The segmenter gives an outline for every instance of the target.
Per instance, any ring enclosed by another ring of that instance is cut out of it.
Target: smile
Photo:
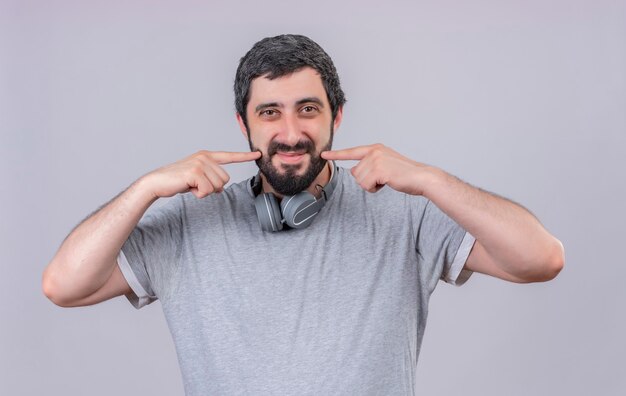
[[[306,152],[299,153],[295,152],[277,152],[275,155],[279,158],[281,162],[288,163],[296,163],[300,161],[306,154]]]

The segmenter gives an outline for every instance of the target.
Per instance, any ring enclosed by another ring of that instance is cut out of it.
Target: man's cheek
[[[262,155],[262,156],[259,160],[263,159],[264,158],[268,158],[268,148],[261,145],[257,145],[256,143],[251,140],[249,140],[249,144],[251,151],[259,151]]]

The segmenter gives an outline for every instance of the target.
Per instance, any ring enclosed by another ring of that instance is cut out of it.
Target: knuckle
[[[221,182],[217,181],[212,181],[210,188],[213,190],[211,191],[216,191],[218,190],[223,186]]]
[[[199,150],[194,157],[195,160],[203,164],[207,162],[208,161],[213,161],[212,157],[212,153],[206,150]]]
[[[190,171],[193,175],[198,176],[202,175],[204,172],[202,166],[198,165],[195,165],[191,167]]]
[[[377,144],[376,144],[373,150],[372,149],[374,155],[380,155],[384,152],[385,146],[379,143]]]
[[[201,187],[202,188],[198,188],[198,191],[201,196],[201,197],[205,197],[212,193],[212,189],[211,188]]]

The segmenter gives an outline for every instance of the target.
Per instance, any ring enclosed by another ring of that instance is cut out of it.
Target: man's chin
[[[313,181],[317,175],[313,175],[314,171],[309,163],[289,164],[281,164],[277,167],[270,163],[269,168],[261,169],[261,171],[265,176],[267,181],[274,189],[278,193],[284,196],[291,196],[307,189]]]

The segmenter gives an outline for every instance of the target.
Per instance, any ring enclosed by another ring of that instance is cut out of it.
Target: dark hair
[[[265,38],[259,41],[240,59],[235,78],[234,87],[236,111],[240,114],[247,129],[247,119],[246,108],[249,101],[251,81],[257,77],[264,76],[271,80],[290,74],[308,66],[313,68],[319,73],[329,101],[332,113],[332,119],[334,120],[339,108],[346,102],[335,67],[330,57],[317,43],[305,36],[288,34]]]

